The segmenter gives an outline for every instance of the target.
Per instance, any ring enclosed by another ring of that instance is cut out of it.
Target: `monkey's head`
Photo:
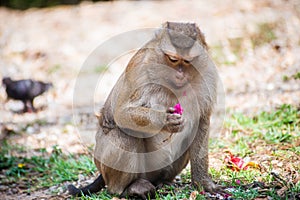
[[[172,68],[172,73],[167,73],[165,77],[172,86],[176,88],[180,88],[193,81],[194,77],[198,74],[197,70],[194,65],[195,61],[207,47],[204,37],[200,30],[195,23],[187,23],[167,22],[163,24],[162,29],[159,29],[156,35],[156,39],[161,42],[159,44],[159,49],[162,51],[161,55],[162,57],[161,62],[166,65]]]

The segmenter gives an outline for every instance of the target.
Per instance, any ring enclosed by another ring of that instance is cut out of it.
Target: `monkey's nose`
[[[180,80],[182,80],[184,77],[184,75],[182,71],[180,72],[181,71],[177,71],[176,74],[176,78]]]
[[[183,68],[180,64],[178,67],[178,71],[177,69],[178,72],[183,72]]]

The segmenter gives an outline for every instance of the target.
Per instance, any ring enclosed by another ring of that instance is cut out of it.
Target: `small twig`
[[[279,175],[274,172],[271,172],[271,174],[275,179],[275,180],[285,186],[290,189],[289,185],[286,180],[285,180],[279,176]]]

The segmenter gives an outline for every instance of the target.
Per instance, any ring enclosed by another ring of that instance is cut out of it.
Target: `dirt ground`
[[[77,153],[87,152],[86,145],[90,144],[97,128],[96,121],[94,114],[101,106],[113,85],[126,66],[127,61],[132,53],[128,52],[110,66],[105,73],[101,73],[103,69],[99,66],[91,71],[84,71],[86,64],[86,60],[96,48],[112,37],[133,30],[145,28],[155,28],[165,21],[188,21],[196,22],[204,33],[210,47],[212,56],[216,61],[225,92],[226,109],[252,114],[256,113],[262,110],[269,110],[283,103],[299,105],[300,93],[300,87],[299,80],[292,79],[284,81],[283,76],[290,77],[300,70],[300,2],[296,0],[267,0],[257,1],[247,0],[201,1],[195,0],[185,1],[119,1],[94,3],[87,2],[74,6],[64,6],[42,9],[30,9],[26,11],[19,11],[0,8],[0,78],[11,75],[14,79],[29,78],[53,82],[54,88],[46,94],[37,98],[35,102],[36,106],[43,109],[37,113],[16,114],[22,107],[21,103],[13,101],[5,102],[6,96],[2,86],[0,90],[0,118],[1,130],[9,129],[15,132],[23,131],[22,135],[10,135],[9,140],[14,144],[20,144],[36,148],[45,148],[50,151],[51,147],[56,144],[60,146],[64,152]],[[249,38],[260,30],[256,29],[259,24],[273,24],[276,38],[253,49]],[[48,191],[38,191],[30,197],[21,196],[17,194],[5,195],[3,199],[33,199],[50,198]],[[90,78],[94,80],[100,79],[97,96],[95,100],[89,98],[85,93],[94,94],[93,87],[88,85]],[[234,51],[231,42],[242,38],[238,54]],[[75,87],[77,83],[87,84],[85,91]],[[131,42],[126,40],[118,43],[121,48]],[[216,52],[217,47],[222,47],[222,52]],[[229,62],[218,62],[220,57]],[[5,137],[3,130],[0,137]],[[74,95],[81,100],[73,99]],[[87,140],[80,139],[84,135]]]

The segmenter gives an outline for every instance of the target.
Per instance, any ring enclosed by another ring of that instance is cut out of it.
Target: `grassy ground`
[[[248,116],[238,113],[230,113],[226,119],[224,133],[225,139],[214,139],[210,145],[211,157],[220,161],[221,165],[215,168],[210,168],[210,172],[214,180],[219,184],[227,188],[232,194],[231,198],[236,199],[254,199],[261,198],[284,199],[300,199],[300,135],[300,112],[299,108],[289,105],[283,105],[272,112],[262,112],[254,116]],[[45,149],[34,150],[36,155],[30,157],[26,157],[26,153],[28,147],[20,146],[15,146],[4,141],[1,146],[0,161],[0,165],[1,185],[14,185],[16,190],[22,190],[28,193],[45,188],[55,188],[51,191],[53,195],[61,193],[64,194],[65,188],[65,184],[74,181],[83,176],[94,176],[96,171],[91,155],[67,155],[63,153],[58,146],[54,146],[51,154],[47,154]],[[173,185],[165,186],[157,191],[156,195],[156,199],[195,199],[218,198],[207,193],[197,192],[202,190],[190,187],[190,174],[189,167],[180,174],[180,176]],[[242,158],[246,161],[251,161],[258,164],[260,168],[249,168],[245,170],[234,171],[229,167],[228,163],[223,162],[228,150],[233,154]],[[90,197],[83,197],[80,199],[111,199],[114,195],[108,194],[105,188],[103,191]]]

